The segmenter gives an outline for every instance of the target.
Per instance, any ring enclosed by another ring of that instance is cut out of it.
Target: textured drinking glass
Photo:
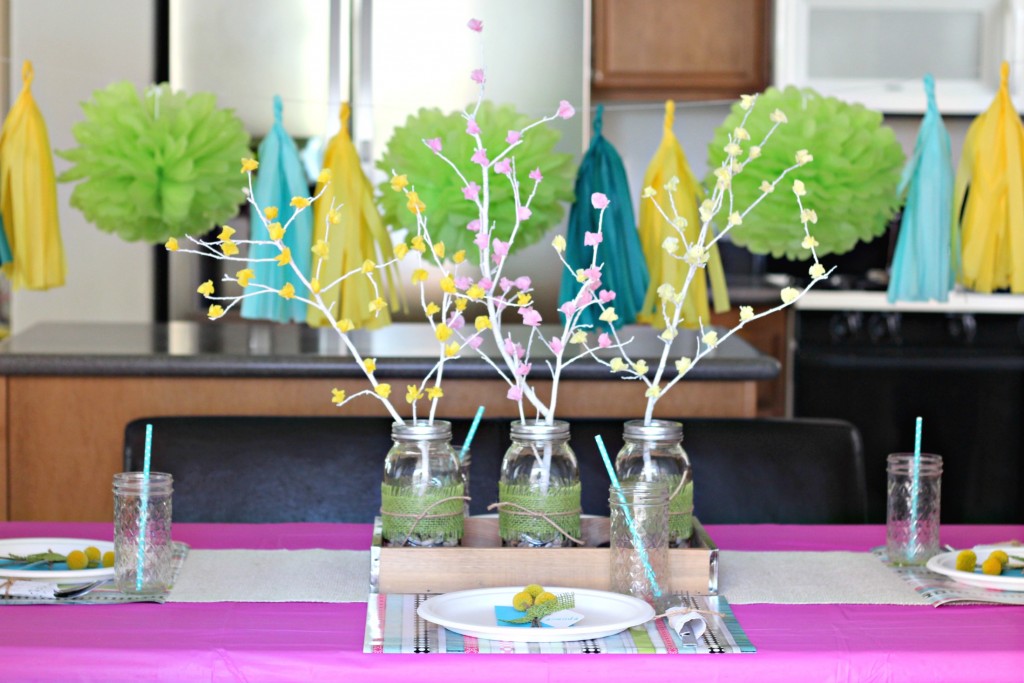
[[[172,519],[172,475],[166,473],[150,472],[148,483],[141,472],[115,473],[113,480],[114,504],[114,524],[115,580],[118,590],[127,594],[154,595],[166,593],[171,586],[173,568],[171,539]]]
[[[626,502],[624,506],[614,485],[610,490],[611,589],[617,592],[632,595],[653,604],[657,601],[655,581],[662,595],[668,592],[669,493],[668,485],[662,481],[651,482],[636,481],[620,484]],[[626,512],[633,522],[631,528]]]
[[[886,529],[887,551],[890,562],[903,565],[921,565],[938,553],[939,546],[942,457],[932,454],[921,454],[918,475],[915,485],[913,453],[893,453],[887,457],[888,484],[887,489],[887,525]]]

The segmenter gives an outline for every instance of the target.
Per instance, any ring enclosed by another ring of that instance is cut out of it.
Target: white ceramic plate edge
[[[927,569],[937,573],[942,574],[964,584],[982,588],[1017,592],[1024,591],[1024,577],[1020,576],[989,575],[962,571],[955,568],[956,557],[959,552],[955,551],[938,554],[930,558],[926,564]]]
[[[563,642],[607,637],[648,621],[656,615],[654,609],[644,601],[626,595],[604,591],[563,587],[548,587],[549,591],[556,594],[573,592],[578,598],[597,599],[620,602],[634,610],[632,615],[617,622],[588,627],[584,625],[585,619],[578,624],[567,628],[528,628],[501,626],[490,623],[471,623],[452,620],[439,613],[435,607],[453,599],[498,593],[505,593],[509,599],[522,587],[497,587],[453,592],[430,597],[416,609],[420,618],[466,636],[509,642]],[[578,604],[575,610],[585,614],[585,608]]]
[[[79,570],[29,570],[6,567],[0,562],[0,578],[9,579],[60,582],[71,582],[83,580],[92,580],[114,576],[114,567],[103,567]],[[26,546],[34,548],[30,553],[20,550],[15,554],[28,554],[45,551],[54,548],[84,549],[89,546],[96,546],[102,553],[113,549],[113,542],[91,539],[69,538],[0,538],[0,557],[13,553],[11,549]]]

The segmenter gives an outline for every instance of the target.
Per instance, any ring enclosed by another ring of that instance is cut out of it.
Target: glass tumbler
[[[171,539],[172,519],[172,474],[151,472],[147,481],[142,472],[123,472],[114,474],[113,482],[114,504],[114,522],[115,582],[118,590],[125,594],[154,595],[166,593],[171,586],[173,568]]]
[[[887,487],[887,519],[886,532],[887,552],[890,562],[901,565],[920,565],[939,552],[940,505],[942,457],[932,454],[921,454],[916,478],[913,453],[893,453],[887,457],[888,482]]]
[[[613,485],[610,489],[610,515],[611,589],[616,592],[632,595],[653,604],[668,593],[669,499],[670,490],[664,481],[634,481],[621,484],[621,494]]]

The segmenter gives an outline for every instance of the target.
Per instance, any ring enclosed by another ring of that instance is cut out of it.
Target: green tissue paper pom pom
[[[86,118],[71,128],[79,147],[57,153],[75,164],[58,178],[61,182],[80,181],[71,194],[71,204],[100,229],[115,234],[128,241],[158,242],[190,233],[202,233],[236,215],[244,197],[242,189],[247,180],[239,171],[241,158],[251,156],[249,137],[238,117],[226,109],[217,109],[214,95],[173,92],[167,84],[152,87],[140,96],[131,82],[119,82],[96,92],[82,106]]]
[[[818,243],[817,256],[846,253],[860,241],[868,242],[883,233],[900,202],[897,191],[905,155],[891,128],[882,125],[881,113],[792,86],[782,90],[771,88],[759,96],[744,126],[752,139],[742,144],[745,154],[738,159],[745,162],[748,145],[759,145],[772,125],[769,114],[777,109],[784,113],[789,121],[779,126],[762,149],[762,156],[754,160],[732,180],[735,206],[748,207],[761,193],[759,187],[764,179],[770,182],[794,163],[797,150],[806,150],[813,155],[813,161],[789,173],[765,199],[728,233],[733,242],[755,253],[797,260],[810,258],[810,252],[800,246],[804,236],[792,187],[793,180],[803,180],[808,194],[802,198],[805,208],[815,209],[819,222],[808,227]],[[709,169],[718,169],[727,156],[724,150],[730,133],[739,126],[745,113],[737,103],[709,143]],[[707,184],[714,187],[715,179],[709,172]]]
[[[443,241],[449,253],[465,249],[469,260],[475,260],[480,256],[473,242],[476,234],[466,229],[467,224],[479,217],[477,206],[463,195],[464,183],[449,165],[424,144],[424,140],[439,138],[442,144],[442,153],[452,161],[466,179],[482,186],[481,166],[471,161],[476,145],[474,138],[466,132],[467,122],[460,111],[445,115],[439,109],[421,109],[414,115],[410,115],[403,126],[396,128],[377,166],[387,174],[405,175],[426,207],[427,229],[433,242]],[[571,202],[576,168],[572,155],[552,151],[562,134],[548,125],[539,125],[524,133],[521,142],[512,152],[522,203],[533,190],[534,181],[527,178],[531,170],[539,168],[543,177],[529,206],[532,215],[521,223],[512,246],[513,252],[537,241],[564,216],[563,202]],[[509,146],[505,139],[510,131],[520,131],[534,121],[511,106],[483,102],[475,116],[488,157],[492,161]],[[489,221],[496,225],[491,235],[503,241],[509,241],[514,223],[514,200],[509,180],[491,169],[489,173],[490,193]],[[403,192],[395,192],[387,181],[380,185],[380,202],[385,222],[393,229],[415,227],[415,217],[406,207],[407,199]]]

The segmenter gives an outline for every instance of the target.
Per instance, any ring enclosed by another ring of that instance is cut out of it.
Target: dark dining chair
[[[860,434],[855,426],[842,420],[806,419],[683,418],[683,446],[694,470],[694,514],[704,523],[864,523],[868,520],[864,458]],[[612,459],[622,444],[622,421],[572,420],[572,444],[580,464],[584,490],[584,509],[607,515],[608,478],[593,436],[600,434]],[[603,477],[604,489],[586,486],[586,481],[600,482]]]
[[[174,478],[173,519],[180,522],[371,522],[380,509],[380,486],[386,454],[392,444],[390,433],[392,422],[389,418],[225,416],[170,416],[134,419],[125,429],[124,463],[127,470],[143,469],[146,424],[152,424],[151,470],[171,473]],[[497,425],[481,424],[473,443],[497,442],[498,437],[492,433]],[[452,420],[454,441],[461,441],[468,430],[471,420]],[[486,482],[471,479],[471,485],[484,486]]]
[[[142,469],[146,424],[153,424],[152,469],[174,475],[174,521],[239,522],[331,521],[336,522],[370,522],[380,509],[380,485],[385,456],[391,445],[391,419],[346,417],[176,416],[137,419],[127,425],[125,435],[125,468],[131,470]],[[853,425],[835,419],[684,419],[684,445],[694,470],[696,516],[704,523],[862,523],[866,521],[865,471],[859,433]],[[622,445],[622,420],[575,419],[570,422],[582,486],[582,512],[607,516],[609,479],[593,437],[600,434],[612,459]],[[510,442],[510,419],[483,419],[472,442],[470,512],[486,514],[488,504],[497,500],[497,485],[502,457]],[[459,418],[452,421],[454,444],[463,441],[471,421]]]

